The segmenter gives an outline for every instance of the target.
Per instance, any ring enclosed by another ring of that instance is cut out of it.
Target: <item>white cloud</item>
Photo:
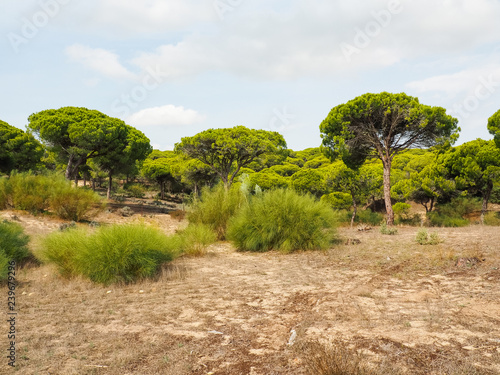
[[[163,106],[155,107],[144,109],[129,116],[126,121],[132,125],[144,127],[149,126],[183,126],[195,124],[204,121],[206,117],[191,109],[186,109],[182,106],[165,105]]]
[[[414,90],[419,93],[432,92],[440,92],[444,93],[448,96],[463,94],[471,94],[481,86],[488,86],[488,90],[497,90],[500,85],[500,68],[495,64],[486,64],[481,67],[474,67],[462,70],[456,73],[433,76],[425,79],[411,82],[407,84],[407,88]]]
[[[207,1],[191,0],[144,0],[140,1],[134,0],[87,0],[89,1],[75,3],[73,7],[72,24],[88,33],[94,32],[99,35],[121,39],[143,37],[147,35],[160,35],[167,32],[192,29],[201,23],[215,21],[217,16],[212,7],[212,0]]]
[[[392,66],[401,61],[454,54],[458,57],[464,53],[485,44],[500,41],[500,2],[492,0],[423,0],[419,1],[401,0],[400,11],[390,14],[388,23],[383,20],[388,13],[389,1],[381,0],[367,3],[360,0],[341,0],[336,2],[296,0],[292,5],[278,13],[269,10],[275,1],[266,6],[263,2],[245,3],[227,14],[223,22],[210,33],[194,33],[184,36],[180,42],[164,44],[153,51],[140,53],[132,62],[141,68],[159,65],[173,77],[190,76],[216,70],[251,78],[292,79],[305,76],[332,76],[358,72],[363,69]],[[365,33],[373,32],[374,22],[380,23],[373,36],[369,36],[363,46],[355,43],[358,30]],[[358,49],[348,60],[341,49],[341,43],[352,45]],[[490,25],[487,33],[484,29],[485,24]]]
[[[87,68],[96,71],[105,76],[116,79],[134,79],[135,75],[125,68],[119,61],[119,56],[116,54],[107,50],[98,48],[93,48],[79,44],[75,44],[65,48],[66,55],[73,61],[81,64]]]

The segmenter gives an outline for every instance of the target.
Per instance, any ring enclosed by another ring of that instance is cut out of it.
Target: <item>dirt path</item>
[[[227,243],[215,244],[205,258],[179,259],[164,268],[159,279],[134,285],[105,287],[94,285],[84,280],[64,280],[55,275],[49,266],[21,269],[17,291],[19,311],[18,363],[22,374],[236,374],[268,375],[273,374],[307,374],[305,364],[312,358],[302,348],[306,342],[327,342],[341,340],[375,366],[393,369],[400,368],[410,374],[500,374],[500,231],[496,228],[475,226],[467,228],[437,230],[445,242],[432,246],[419,246],[414,239],[418,228],[400,228],[397,236],[382,236],[376,229],[365,233],[341,229],[343,238],[360,238],[360,245],[340,245],[325,253],[314,252],[285,255],[277,253],[255,254],[237,252]],[[182,224],[165,215],[151,218],[171,231]],[[457,259],[479,258],[479,263],[457,266]],[[44,230],[57,229],[57,223],[46,222]],[[27,229],[36,225],[21,218]],[[292,345],[288,344],[294,330],[297,335]],[[5,321],[0,327],[3,332],[7,330]]]

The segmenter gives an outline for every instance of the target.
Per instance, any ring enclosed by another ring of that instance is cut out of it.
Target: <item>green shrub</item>
[[[27,246],[29,240],[29,236],[25,235],[23,229],[19,224],[6,221],[2,221],[0,224],[0,281],[6,280],[8,275],[8,266],[10,261],[14,261],[18,264],[23,262],[31,256],[31,254]]]
[[[173,260],[178,250],[177,245],[158,229],[142,225],[117,225],[99,228],[94,235],[88,237],[88,246],[77,256],[78,266],[82,273],[93,281],[99,283],[108,284],[113,283],[130,282],[149,277],[154,276],[162,263]]]
[[[212,229],[208,225],[197,223],[199,224],[191,224],[179,234],[180,241],[181,241],[180,245],[184,254],[190,256],[202,256],[206,254],[206,250],[208,246],[216,241],[216,235]]]
[[[491,226],[500,226],[500,212],[488,212],[485,216],[484,220],[484,224]]]
[[[432,245],[436,245],[444,241],[439,237],[439,236],[437,232],[434,232],[430,234],[430,237],[428,243]]]
[[[420,229],[417,233],[416,238],[416,242],[421,245],[424,245],[428,243],[428,240],[429,236],[427,230],[423,229]]]
[[[33,214],[40,213],[47,210],[50,205],[50,199],[57,187],[65,186],[66,182],[62,176],[52,175],[36,175],[30,172],[19,174],[13,173],[9,180],[11,187],[11,200],[12,204],[15,209],[24,210],[28,211]]]
[[[398,233],[398,232],[397,228],[389,227],[388,227],[386,223],[382,223],[380,229],[380,233],[386,235],[394,235]]]
[[[83,219],[88,219],[94,216],[104,208],[98,195],[87,189],[72,187],[71,182],[65,179],[62,175],[54,173],[36,175],[30,172],[19,174],[15,173],[8,179],[0,179],[0,208],[5,208],[11,206],[16,209],[29,211],[34,214],[43,212],[51,209],[57,215],[63,219],[79,221]]]
[[[0,223],[0,251],[2,251],[9,260],[13,260],[17,263],[21,262],[30,256],[30,252],[27,246],[30,237],[25,234],[24,233],[23,229],[19,224],[7,221],[4,221]]]
[[[301,195],[291,190],[278,189],[265,192],[252,197],[248,205],[244,206],[231,221],[228,231],[228,236],[235,244],[239,250],[254,251],[266,251],[274,249],[286,252],[297,250],[326,249],[331,245],[335,234],[335,226],[334,213],[328,204],[319,201],[308,195]]]
[[[339,192],[335,192],[321,196],[320,200],[330,204],[332,208],[339,210],[348,210],[353,204],[351,195],[347,193]]]
[[[374,226],[378,225],[384,220],[384,216],[378,212],[374,212],[369,209],[365,209],[367,210],[358,210],[357,213],[355,220],[356,223],[362,223]],[[348,220],[350,223],[350,221],[352,214],[351,212],[348,216]]]
[[[429,237],[429,235],[425,229],[420,229],[417,233],[416,238],[416,242],[420,244],[421,245],[436,245],[442,242],[444,241],[440,238],[438,233],[436,232],[431,233]]]
[[[420,215],[416,214],[410,214],[411,205],[407,203],[399,202],[393,205],[393,210],[395,215],[395,219],[394,223],[397,225],[401,224],[406,225],[413,225],[413,226],[421,224],[421,219]]]
[[[12,186],[9,179],[8,178],[0,177],[0,210],[6,209],[8,207],[10,198],[11,198],[12,192]]]
[[[126,187],[126,192],[131,196],[135,198],[143,198],[145,195],[145,188],[142,186],[137,184],[133,184]]]
[[[462,227],[467,226],[471,223],[466,219],[459,216],[455,216],[451,217],[436,211],[432,212],[428,212],[427,215],[428,222],[430,226],[443,227]]]
[[[81,273],[77,256],[90,246],[88,237],[90,233],[85,229],[70,228],[62,232],[54,232],[44,238],[41,243],[42,250],[35,255],[43,262],[47,263],[51,263],[55,265],[60,275],[64,277],[73,277]]]
[[[227,227],[229,220],[246,202],[246,195],[241,189],[234,187],[226,191],[223,185],[221,184],[212,189],[205,187],[202,191],[200,198],[193,202],[189,210],[188,217],[189,222],[205,224],[214,230],[219,240],[224,240],[226,236]]]
[[[411,207],[411,205],[407,203],[402,202],[398,202],[393,205],[393,208],[394,214],[399,215],[409,215]]]
[[[140,224],[131,225],[114,225],[107,227],[101,227],[91,234],[88,229],[72,229],[62,232],[53,233],[43,240],[40,256],[41,260],[56,264],[61,274],[65,276],[83,275],[95,282],[104,284],[132,282],[155,275],[162,263],[172,260],[179,253],[179,243],[178,238],[165,236],[159,229]]]
[[[0,282],[8,279],[8,268],[10,260],[4,252],[0,250]]]
[[[90,190],[79,188],[73,188],[68,184],[63,188],[61,188],[53,194],[50,200],[50,209],[59,217],[66,220],[71,220],[75,221],[88,220],[96,216],[100,212],[104,211],[105,205],[99,195]]]

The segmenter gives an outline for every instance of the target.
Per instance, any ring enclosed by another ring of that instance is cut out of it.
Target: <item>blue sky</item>
[[[97,109],[110,116],[118,117],[147,134],[155,148],[169,149],[184,136],[191,136],[205,129],[244,125],[251,128],[274,130],[283,134],[290,148],[297,150],[321,145],[319,125],[333,107],[367,92],[403,92],[419,98],[421,103],[443,107],[458,119],[462,131],[458,144],[477,138],[492,139],[486,128],[488,118],[500,108],[500,0],[205,0],[23,0],[0,0],[2,7],[0,18],[0,119],[24,130],[29,115],[45,109],[75,106]]]

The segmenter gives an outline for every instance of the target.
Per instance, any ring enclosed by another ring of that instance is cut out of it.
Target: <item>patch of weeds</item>
[[[416,238],[416,242],[421,245],[436,245],[441,243],[444,242],[440,237],[438,233],[434,232],[429,235],[427,231],[424,229],[420,229],[417,233]]]
[[[388,227],[386,223],[383,223],[380,228],[380,233],[386,235],[396,235],[398,232],[397,228],[389,227]]]

